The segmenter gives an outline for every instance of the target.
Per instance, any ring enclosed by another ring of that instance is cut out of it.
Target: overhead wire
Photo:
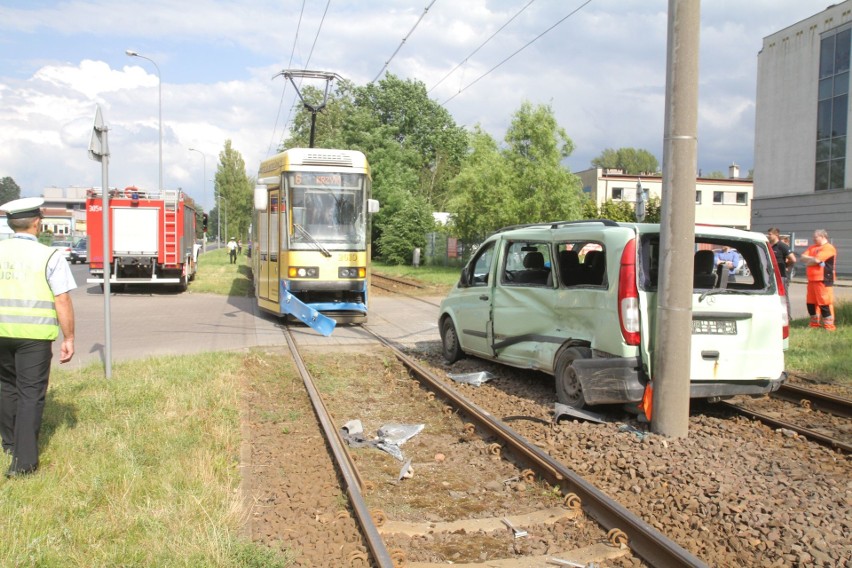
[[[504,59],[499,63],[481,75],[465,87],[459,89],[459,91],[441,103],[443,106],[460,94],[469,88],[514,57],[542,37],[551,31],[569,18],[574,15],[587,5],[593,0],[587,0],[567,15],[545,30],[526,44]]]
[[[267,156],[270,155],[277,128],[278,121],[280,117],[283,104],[284,97],[286,93],[287,82],[285,82],[278,108],[272,134],[270,140],[267,151]],[[292,63],[296,47],[305,6],[306,0],[302,0],[302,5],[298,19],[296,31],[290,56],[288,62],[287,68],[289,68]],[[289,122],[289,115],[286,123],[285,121],[285,131],[287,122]]]
[[[532,4],[536,0],[529,0],[529,2],[525,5],[508,20],[488,38],[473,51],[468,55],[433,86],[426,92],[429,93],[438,86],[460,67],[464,64],[488,43],[506,27]]]
[[[391,62],[411,35],[428,12],[436,0],[431,0],[431,1],[411,29],[402,40],[400,44],[386,62],[375,78],[369,83],[373,83],[377,81],[385,71]]]

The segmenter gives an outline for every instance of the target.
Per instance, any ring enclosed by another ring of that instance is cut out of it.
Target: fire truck
[[[121,291],[126,284],[172,284],[184,291],[196,273],[198,253],[201,247],[195,242],[196,212],[180,190],[164,190],[160,192],[150,192],[131,186],[123,190],[109,189],[109,226],[110,236],[108,248],[110,270],[109,279],[111,290]],[[87,190],[86,204],[90,275],[87,283],[104,283],[103,195],[101,188]]]

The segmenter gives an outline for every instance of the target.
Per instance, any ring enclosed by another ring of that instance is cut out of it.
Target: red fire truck
[[[123,190],[109,189],[109,228],[111,235],[109,243],[110,285],[114,291],[119,291],[127,284],[177,284],[183,291],[195,276],[199,246],[195,241],[196,212],[180,190],[164,190],[160,192],[150,192],[131,186]],[[87,283],[104,283],[103,197],[102,189],[90,189],[87,193],[86,204],[90,275]]]

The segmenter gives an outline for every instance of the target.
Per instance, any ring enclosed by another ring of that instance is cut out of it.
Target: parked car
[[[520,368],[536,369],[554,376],[558,401],[579,409],[587,405],[640,402],[655,371],[654,360],[660,244],[660,225],[624,223],[598,220],[539,224],[498,231],[481,245],[462,272],[460,279],[442,303],[438,322],[444,358],[451,363],[467,354]],[[690,380],[691,397],[715,400],[741,394],[754,395],[776,391],[785,380],[784,355],[789,329],[785,301],[773,255],[763,234],[717,227],[696,226],[694,272],[680,275],[693,281]],[[737,249],[748,269],[731,282],[715,262],[713,249],[726,245]]]
[[[86,263],[88,255],[87,238],[81,238],[76,241],[71,250],[70,258],[71,264],[80,263]]]
[[[53,248],[63,254],[67,260],[71,259],[72,242],[68,241],[53,241],[52,246]]]

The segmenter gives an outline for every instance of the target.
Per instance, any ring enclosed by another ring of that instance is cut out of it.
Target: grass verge
[[[41,466],[38,473],[26,478],[0,481],[0,566],[66,567],[71,566],[205,566],[228,567],[288,565],[280,556],[239,536],[245,513],[239,497],[240,415],[240,377],[252,380],[251,354],[216,353],[191,356],[158,358],[115,365],[112,380],[106,381],[98,365],[76,370],[53,370],[41,434]]]
[[[852,341],[852,303],[845,302],[835,305],[835,319],[837,328],[836,332],[827,332],[823,329],[810,328],[808,318],[795,320],[791,324],[789,348],[786,354],[786,367],[818,381],[852,385],[852,351],[848,348]]]
[[[198,268],[196,276],[189,286],[189,293],[211,293],[215,294],[248,297],[252,295],[252,280],[250,259],[244,254],[238,255],[236,264],[231,264],[227,249],[222,248],[204,253],[199,257]]]

